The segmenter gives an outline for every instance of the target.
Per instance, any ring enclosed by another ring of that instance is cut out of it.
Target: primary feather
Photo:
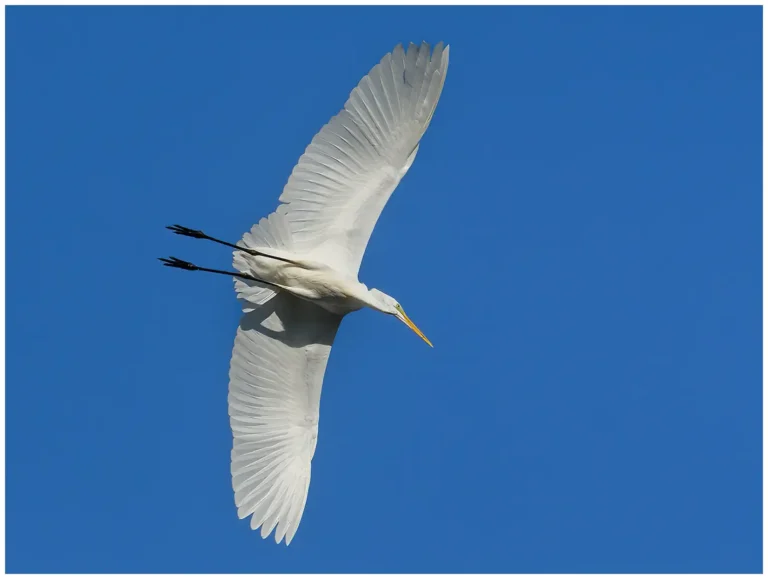
[[[284,217],[294,250],[328,264],[338,271],[356,277],[369,239],[384,206],[415,158],[419,141],[428,127],[442,90],[449,60],[449,48],[438,42],[431,54],[429,44],[409,45],[407,52],[399,45],[367,74],[352,92],[342,111],[320,130],[299,160],[278,200],[282,203],[275,212]]]
[[[233,488],[240,518],[251,516],[251,528],[262,527],[262,536],[266,537],[277,524],[276,542],[284,539],[290,544],[302,516],[310,479],[310,462],[315,450],[318,428],[320,395],[324,373],[333,340],[342,317],[281,291],[275,298],[258,310],[244,315],[237,331],[230,370],[229,411],[234,440],[231,465]]]

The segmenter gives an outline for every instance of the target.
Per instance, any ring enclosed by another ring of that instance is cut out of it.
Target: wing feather
[[[292,250],[325,263],[342,273],[356,277],[370,236],[384,206],[413,161],[419,142],[430,122],[440,96],[447,71],[449,51],[441,42],[432,49],[429,44],[409,45],[406,52],[400,44],[372,68],[351,93],[342,111],[320,130],[299,160],[280,197],[281,204],[273,215],[279,214],[289,233]],[[252,303],[264,298],[262,291],[252,298],[241,285],[241,298]],[[246,243],[251,248],[259,236],[252,230]]]
[[[239,518],[251,517],[251,526],[254,530],[261,527],[261,537],[266,537],[276,528],[275,540],[290,543],[298,527],[305,506],[318,430],[320,393],[327,360],[341,318],[285,292],[280,292],[265,305],[243,316],[237,332],[230,369],[229,411],[233,437],[231,472]]]

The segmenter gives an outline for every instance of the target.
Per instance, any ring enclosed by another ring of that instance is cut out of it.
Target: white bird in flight
[[[369,238],[386,202],[414,161],[421,139],[432,118],[444,84],[449,58],[449,46],[421,44],[397,47],[377,64],[351,93],[342,111],[320,130],[300,158],[283,191],[276,211],[261,220],[235,245],[211,237],[200,231],[176,225],[168,228],[181,235],[214,241],[234,248],[234,272],[204,268],[176,258],[161,259],[165,265],[193,271],[205,271],[235,276],[235,290],[245,312],[237,330],[229,374],[229,417],[234,439],[231,457],[231,475],[239,519],[251,516],[251,527],[265,538],[275,529],[275,541],[289,544],[295,535],[305,507],[318,432],[320,392],[331,346],[343,315],[367,307],[396,317],[432,346],[393,297],[358,282],[358,272]]]

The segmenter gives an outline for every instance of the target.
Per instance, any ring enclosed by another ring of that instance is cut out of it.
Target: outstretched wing
[[[290,543],[299,525],[306,501],[310,479],[311,463],[317,440],[320,396],[323,378],[332,343],[342,318],[282,291],[266,304],[242,317],[237,333],[230,367],[229,414],[234,438],[231,465],[232,479],[239,518],[251,517],[251,529],[261,528],[261,537],[266,538],[276,527],[275,539],[278,543],[285,537],[286,544]]]
[[[281,204],[275,212],[290,232],[294,250],[326,263],[338,271],[356,277],[370,236],[384,206],[415,158],[419,142],[430,122],[442,90],[448,65],[449,49],[439,42],[431,52],[428,44],[412,45],[405,52],[400,44],[376,65],[351,93],[343,109],[315,136],[295,167],[280,197]]]

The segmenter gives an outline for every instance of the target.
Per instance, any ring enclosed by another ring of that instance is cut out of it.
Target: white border
[[[731,3],[720,0],[705,0],[701,1],[687,0],[680,0],[673,2],[667,2],[656,0],[636,0],[629,2],[602,1],[582,2],[575,0],[548,1],[544,0],[515,1],[503,0],[482,0],[475,2],[468,0],[365,0],[361,1],[283,0],[275,0],[260,2],[255,2],[251,0],[227,0],[217,4],[204,0],[169,0],[153,2],[138,0],[126,0],[111,2],[106,2],[94,0],[88,1],[68,2],[61,0],[25,0],[21,1],[5,2],[6,5],[61,5],[65,6],[100,5],[156,5],[160,6],[175,5],[233,6],[238,5],[330,5],[335,6],[378,5],[415,5],[426,6],[460,5],[477,6],[513,5],[596,6],[649,5],[695,6],[708,5],[718,6],[745,5],[764,5],[761,0],[743,0]]]
[[[766,294],[766,289],[768,278],[766,264],[766,256],[768,252],[768,241],[765,230],[765,225],[768,220],[768,212],[766,208],[766,173],[765,169],[766,163],[766,117],[768,110],[766,103],[766,92],[768,88],[768,82],[766,82],[766,61],[768,57],[768,52],[765,37],[765,33],[768,22],[768,17],[765,6],[763,4],[762,17],[762,30],[763,40],[762,45],[763,83],[762,88],[763,106],[762,117],[763,121],[762,126],[763,169],[762,173],[763,181],[763,244],[762,251],[763,277],[762,281],[763,297],[762,309],[763,313],[763,329],[762,333],[763,347],[763,411],[762,415],[763,419],[763,523],[763,575],[768,567],[768,558],[766,554],[768,547],[765,508],[767,496],[766,487],[766,479],[768,472],[766,465],[766,445],[768,441],[766,425],[766,410],[768,406],[766,402],[766,393],[765,389],[767,373],[765,362],[768,351],[766,344],[766,308],[768,301]]]
[[[0,324],[1,328],[0,335],[0,379],[2,383],[2,397],[0,397],[0,415],[2,422],[0,433],[0,516],[3,522],[0,532],[0,563],[5,571],[5,485],[5,385],[6,367],[5,362],[6,344],[5,319],[6,305],[5,260],[6,252],[5,243],[6,237],[5,222],[5,186],[6,180],[5,161],[6,157],[5,142],[5,77],[5,9],[0,15],[0,28],[3,36],[0,48],[0,88],[0,130],[2,130],[2,149],[0,159],[0,226],[1,230],[0,235]]]
[[[0,47],[1,60],[0,65],[0,126],[3,134],[0,173],[2,184],[0,191],[0,226],[2,230],[0,237],[0,323],[2,327],[0,334],[0,377],[3,395],[0,399],[0,413],[4,425],[0,432],[0,455],[2,459],[0,467],[0,515],[5,523],[5,312],[6,308],[5,291],[5,9],[0,17],[0,27],[3,37]],[[580,2],[573,0],[548,1],[544,0],[515,1],[485,0],[478,2],[451,0],[446,1],[428,0],[409,1],[405,0],[367,0],[355,2],[308,0],[291,1],[287,0],[273,0],[266,2],[255,2],[251,0],[228,0],[218,5],[433,5],[642,5],[764,5],[763,1],[749,0],[733,3],[709,0],[701,1],[683,0],[671,1],[638,0],[622,3],[605,1]],[[91,1],[69,2],[53,0],[27,0],[4,3],[8,5],[202,5],[215,5],[208,1],[200,0],[169,0],[154,2],[135,0],[124,0],[117,2],[105,2]],[[765,418],[768,407],[765,394],[765,386],[768,373],[764,362],[763,372],[763,572],[768,568],[768,548],[765,507],[768,496],[765,483],[768,473],[765,457],[765,451],[768,440]],[[763,229],[763,361],[768,353],[766,338],[768,298],[765,289],[768,284],[766,257],[768,253],[768,237]],[[768,82],[766,78],[766,64],[768,52],[763,38],[763,167],[766,159],[766,119],[768,112],[765,96],[768,91]],[[0,527],[0,562],[5,575],[5,524]],[[696,574],[674,575],[668,574],[639,574],[632,577],[708,577],[712,575]],[[768,180],[763,169],[763,223],[768,222],[768,207],[765,193]],[[569,576],[562,574],[522,574],[514,576],[540,579]],[[181,574],[149,574],[143,575],[131,574],[124,577],[159,577],[163,578],[186,577]],[[382,578],[410,576],[421,578],[440,577],[436,574],[420,575],[410,574],[398,575],[376,575]],[[259,575],[266,578],[287,579],[306,576],[297,574],[279,575]],[[768,24],[768,13],[763,8],[763,36]],[[94,577],[91,575],[77,575],[59,575],[59,577]],[[336,577],[341,575],[305,575],[309,577]],[[605,575],[585,574],[583,576],[605,577]],[[44,576],[39,574],[30,574],[23,577],[33,577]]]

